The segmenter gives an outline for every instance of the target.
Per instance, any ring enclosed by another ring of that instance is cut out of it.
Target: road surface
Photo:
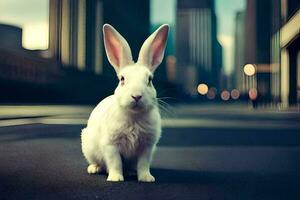
[[[278,199],[299,199],[300,173],[300,112],[288,111],[260,110],[254,111],[245,106],[203,105],[182,105],[176,106],[164,116],[162,137],[153,160],[152,172],[156,179],[156,183],[138,183],[134,175],[125,175],[125,182],[117,183],[106,182],[106,174],[88,175],[86,171],[87,164],[82,156],[80,148],[80,133],[92,108],[79,106],[42,106],[0,106],[0,199],[138,199],[188,199],[221,200],[238,199],[244,200],[251,199],[271,200]]]

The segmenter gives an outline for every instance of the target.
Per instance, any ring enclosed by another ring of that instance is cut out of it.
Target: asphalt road
[[[224,200],[235,199],[249,200],[255,199],[268,200],[285,199],[299,199],[300,195],[299,187],[300,183],[300,125],[298,112],[253,111],[236,107],[195,107],[183,106],[177,109],[176,114],[164,120],[163,134],[153,161],[152,172],[156,179],[156,183],[138,183],[134,175],[125,175],[125,182],[117,183],[106,182],[106,174],[88,175],[86,171],[87,165],[81,153],[79,136],[90,108],[79,109],[66,115],[65,110],[42,113],[43,107],[41,111],[31,112],[33,108],[28,108],[29,114],[13,112],[0,113],[0,163],[0,199],[127,199],[200,199],[209,200],[220,199]]]

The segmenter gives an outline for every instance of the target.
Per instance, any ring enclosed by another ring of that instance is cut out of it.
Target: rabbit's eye
[[[151,83],[153,78],[150,76],[149,75],[148,82],[148,86],[151,86]]]
[[[120,81],[121,81],[121,85],[125,85],[124,84],[125,79],[124,76],[121,76]]]

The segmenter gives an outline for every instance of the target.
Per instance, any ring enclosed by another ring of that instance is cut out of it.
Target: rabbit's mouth
[[[139,109],[137,110],[144,108],[145,107],[143,103],[139,102],[132,102],[130,106],[130,108],[135,109]]]
[[[147,106],[143,103],[141,102],[131,102],[129,106],[129,110],[135,112],[139,112],[145,110]]]

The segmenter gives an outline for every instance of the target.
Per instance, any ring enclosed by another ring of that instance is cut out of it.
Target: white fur
[[[141,49],[137,63],[133,63],[130,49],[125,39],[110,25],[104,25],[103,29],[105,46],[107,55],[110,62],[116,71],[120,82],[113,95],[110,96],[101,101],[92,112],[88,121],[87,127],[83,129],[81,135],[82,147],[82,151],[89,164],[87,169],[88,173],[97,173],[105,169],[108,173],[107,181],[124,181],[123,173],[122,158],[127,161],[134,163],[134,167],[137,171],[138,181],[152,182],[156,179],[150,174],[150,166],[151,158],[161,134],[161,119],[157,105],[156,92],[149,78],[153,76],[153,72],[162,60],[168,32],[168,25],[163,25],[146,40]],[[137,103],[132,96],[143,96]],[[121,81],[122,77],[124,77],[124,81]]]

